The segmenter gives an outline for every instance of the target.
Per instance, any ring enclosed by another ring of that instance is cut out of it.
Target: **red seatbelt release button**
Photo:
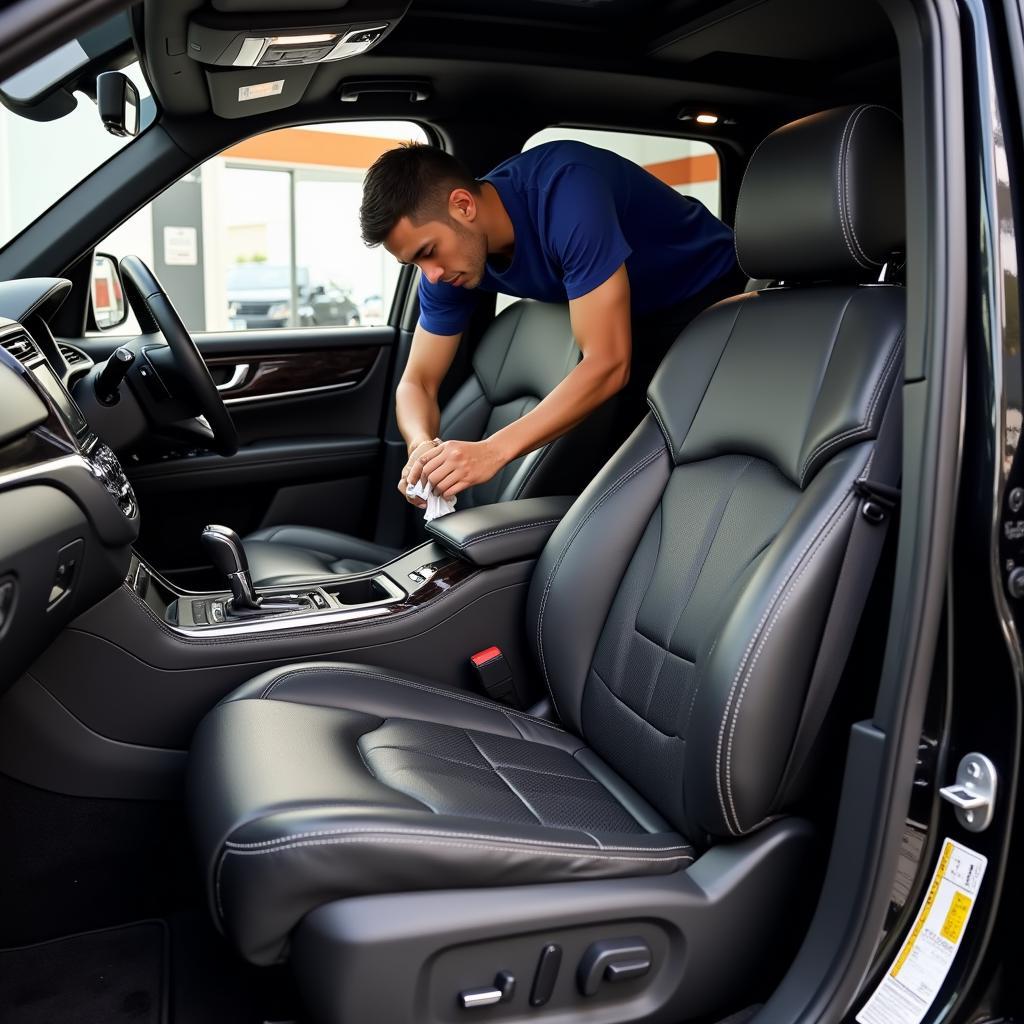
[[[500,649],[496,646],[492,646],[471,656],[471,661],[478,669],[489,662],[495,659],[503,659],[503,655]]]
[[[501,650],[495,645],[471,655],[470,661],[487,695],[493,700],[507,704],[516,705],[516,694],[511,670]]]

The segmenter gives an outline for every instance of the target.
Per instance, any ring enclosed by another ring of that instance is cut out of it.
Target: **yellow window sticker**
[[[920,1024],[930,1008],[949,971],[963,937],[987,864],[987,858],[946,837],[941,846],[939,859],[914,924],[889,969],[868,1001],[855,1017],[858,1024]]]

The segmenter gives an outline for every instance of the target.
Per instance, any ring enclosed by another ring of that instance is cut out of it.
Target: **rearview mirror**
[[[101,120],[105,128],[112,134],[123,137],[137,135],[139,128],[139,94],[137,88],[126,75],[118,71],[102,73],[96,77],[97,105]]]
[[[90,289],[90,294],[93,316],[97,328],[101,330],[112,328],[126,322],[128,311],[121,283],[116,259],[112,256],[101,253],[94,253]]]

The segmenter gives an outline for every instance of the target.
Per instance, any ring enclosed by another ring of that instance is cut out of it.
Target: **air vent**
[[[27,335],[16,335],[0,341],[0,346],[24,364],[39,352],[35,344]]]
[[[84,363],[89,361],[85,353],[67,344],[58,343],[59,350],[62,356],[69,367]]]

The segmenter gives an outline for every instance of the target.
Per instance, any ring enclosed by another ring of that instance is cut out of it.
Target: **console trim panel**
[[[195,625],[176,622],[166,614],[175,604],[204,599],[216,601],[226,600],[231,596],[225,591],[200,592],[180,590],[134,554],[125,582],[137,596],[161,617],[166,628],[185,640],[218,640],[336,625],[385,619],[412,610],[480,571],[469,562],[449,556],[425,558],[421,553],[413,561],[435,561],[434,571],[421,582],[403,586],[383,567],[371,572],[327,579],[310,579],[272,587],[261,588],[260,594],[268,599],[294,597],[297,593],[315,592],[326,598],[329,607],[297,612],[282,612],[259,617],[219,621]],[[352,582],[374,581],[386,591],[387,597],[361,604],[343,604],[335,592]],[[434,546],[429,544],[413,550],[388,566],[404,562],[406,557],[426,548],[431,551]]]

